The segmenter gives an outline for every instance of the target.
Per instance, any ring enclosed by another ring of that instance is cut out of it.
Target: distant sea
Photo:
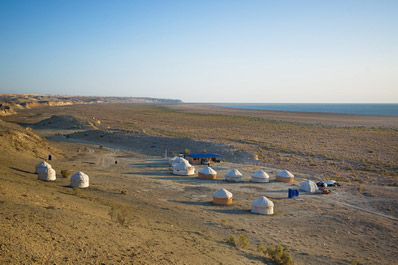
[[[225,107],[244,109],[268,110],[285,111],[310,112],[338,113],[351,114],[381,115],[387,115],[398,116],[398,104],[366,104],[358,103],[354,104],[342,103],[337,104],[333,103],[265,103],[223,103],[221,104],[216,104],[214,105]]]

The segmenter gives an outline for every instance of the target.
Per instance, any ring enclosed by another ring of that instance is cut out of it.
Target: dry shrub
[[[226,242],[231,244],[235,245],[236,248],[240,249],[244,249],[249,248],[250,244],[247,236],[241,233],[238,241],[234,235],[232,235],[228,238],[226,238]]]
[[[269,258],[275,262],[276,264],[283,265],[292,265],[295,263],[294,262],[287,248],[285,248],[278,244],[277,244],[274,249],[273,247],[269,247],[265,248],[262,244],[260,244],[257,249],[265,255],[265,257]]]
[[[66,169],[62,170],[60,171],[62,172],[60,172],[63,178],[69,178],[70,177],[70,173],[69,170],[64,170]]]
[[[122,225],[128,225],[133,216],[133,207],[132,207],[128,205],[112,204],[110,209],[109,214],[112,220]]]

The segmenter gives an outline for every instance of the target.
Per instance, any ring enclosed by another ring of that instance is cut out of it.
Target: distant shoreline
[[[218,103],[213,105],[242,109],[266,110],[283,111],[305,112],[322,113],[345,114],[377,115],[384,116],[398,116],[398,103]]]
[[[170,108],[182,111],[203,114],[214,114],[238,116],[243,116],[261,118],[270,120],[274,120],[292,122],[296,122],[308,124],[314,124],[327,126],[346,127],[361,127],[370,128],[374,127],[383,128],[398,129],[398,116],[378,115],[356,114],[331,113],[321,112],[310,112],[288,111],[267,110],[247,109],[242,109],[218,106],[220,104],[214,103],[182,103],[184,104],[170,105]]]

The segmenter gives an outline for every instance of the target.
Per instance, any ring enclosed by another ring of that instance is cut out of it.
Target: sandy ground
[[[167,160],[151,149],[146,153],[139,148],[127,148],[123,140],[113,139],[111,144],[100,147],[103,143],[78,132],[72,137],[66,138],[52,130],[36,130],[42,137],[51,136],[47,147],[32,153],[13,146],[0,154],[0,264],[254,264],[273,263],[256,252],[257,245],[274,246],[278,244],[288,247],[296,264],[350,264],[354,262],[362,264],[396,264],[398,237],[398,199],[397,187],[390,187],[344,183],[339,187],[331,188],[332,193],[328,195],[301,193],[298,200],[287,199],[287,188],[297,187],[304,179],[318,180],[317,176],[295,172],[296,182],[291,184],[274,182],[275,174],[281,170],[273,167],[262,167],[271,177],[271,183],[249,183],[250,175],[260,167],[244,163],[225,162],[212,166],[218,173],[218,180],[199,180],[196,176],[176,176],[171,174]],[[36,164],[51,151],[53,155],[52,167],[57,171],[57,181],[50,183],[39,181],[33,171]],[[90,176],[90,187],[84,190],[68,188],[69,180],[60,176],[61,169],[68,169],[71,173],[82,171]],[[251,201],[265,195],[275,203],[275,213],[272,217],[250,213]],[[216,206],[211,203],[213,193],[222,187],[232,192],[234,204],[230,206]],[[227,183],[223,181],[224,173],[235,167],[244,175],[242,183]],[[249,238],[250,244],[249,248],[238,248],[226,242],[226,238],[243,234]],[[122,224],[111,218],[112,212],[123,210],[126,223]],[[151,146],[153,139],[142,137],[140,146]],[[9,145],[0,141],[4,149]],[[203,166],[196,166],[199,171]]]

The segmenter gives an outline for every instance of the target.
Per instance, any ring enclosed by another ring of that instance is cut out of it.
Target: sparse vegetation
[[[109,214],[112,220],[122,225],[128,225],[133,216],[133,209],[131,206],[127,205],[115,204],[115,203],[111,205],[111,210],[110,208]]]
[[[70,170],[64,169],[62,171],[61,169],[61,173],[60,171],[62,177],[65,178],[69,178],[71,173],[68,171]]]
[[[231,235],[230,237],[225,239],[227,243],[233,244],[236,248],[241,249],[245,249],[249,248],[250,245],[248,237],[244,234],[243,233],[239,235],[239,240],[236,239],[235,235]]]
[[[241,248],[245,249],[250,247],[249,239],[248,238],[245,234],[241,233],[243,234],[240,234],[239,240],[236,247]]]
[[[361,259],[355,258],[351,261],[351,265],[363,265],[366,263]]]
[[[270,258],[272,260],[277,264],[282,265],[292,265],[295,263],[294,262],[290,254],[288,249],[278,244],[277,244],[274,249],[273,247],[269,247],[265,248],[262,244],[259,244],[257,248],[259,252],[263,253],[266,258]]]
[[[231,237],[225,239],[227,243],[234,244],[232,245],[236,246],[236,237],[233,235],[229,236]]]

